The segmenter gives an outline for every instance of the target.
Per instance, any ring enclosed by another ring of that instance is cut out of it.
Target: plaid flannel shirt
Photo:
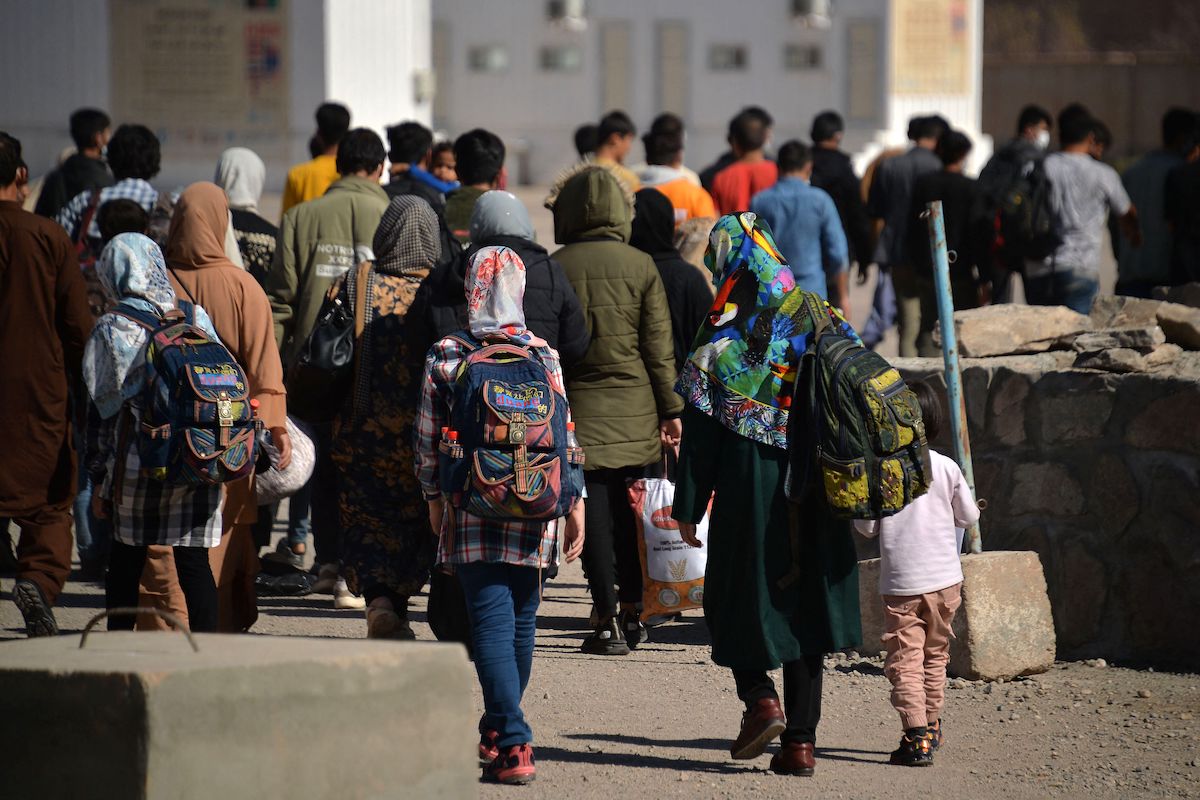
[[[118,199],[132,199],[145,209],[148,214],[153,210],[158,198],[158,193],[147,181],[137,178],[126,178],[111,186],[102,188],[97,208],[107,202]],[[92,191],[85,191],[77,195],[62,208],[55,219],[65,229],[72,241],[76,241],[78,237],[78,228],[92,200]],[[87,236],[93,247],[100,242],[101,237],[95,215],[93,215]]]
[[[557,525],[538,522],[512,522],[480,518],[448,506],[449,523],[444,523],[439,541],[438,564],[453,564],[485,562],[544,568],[557,561]],[[451,398],[459,368],[467,351],[457,339],[447,338],[435,343],[427,355],[414,434],[415,467],[418,480],[427,499],[440,498],[438,445],[442,427],[448,424]],[[554,390],[564,396],[562,375],[557,353],[551,348],[535,348],[550,372]]]

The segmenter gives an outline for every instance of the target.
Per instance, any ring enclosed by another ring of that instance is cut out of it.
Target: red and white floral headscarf
[[[465,286],[468,311],[468,326],[471,334],[479,339],[506,338],[526,345],[547,346],[545,341],[535,336],[526,326],[523,304],[526,285],[526,266],[511,248],[495,246],[481,248],[470,260]]]

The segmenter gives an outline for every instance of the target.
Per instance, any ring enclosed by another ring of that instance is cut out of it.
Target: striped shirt
[[[158,192],[145,180],[138,178],[128,178],[100,190],[100,196],[97,208],[107,202],[119,199],[132,199],[145,209],[148,214],[153,210],[158,198]],[[60,210],[56,219],[74,242],[78,237],[78,228],[82,221],[92,200],[92,191],[85,191],[77,195]],[[95,214],[93,215],[87,236],[95,247],[99,242],[101,237]]]
[[[481,518],[451,507],[447,510],[452,522],[444,526],[439,543],[438,564],[458,564],[479,562],[500,563],[545,568],[557,560],[556,525],[542,522],[514,522]],[[438,471],[439,460],[438,441],[442,427],[448,425],[451,398],[460,365],[467,352],[459,340],[447,337],[433,345],[427,357],[414,433],[414,449],[417,478],[427,499],[441,496]],[[563,382],[557,354],[552,348],[535,348],[549,370],[555,391],[561,393]]]

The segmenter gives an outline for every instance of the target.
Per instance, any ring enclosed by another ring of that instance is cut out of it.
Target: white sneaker
[[[365,600],[360,596],[353,594],[348,588],[347,584],[343,578],[338,578],[333,589],[333,604],[335,609],[344,610],[363,610],[366,606]]]
[[[318,570],[317,575],[318,576],[311,589],[312,593],[323,594],[333,594],[338,581],[338,565],[331,563],[321,565]]]

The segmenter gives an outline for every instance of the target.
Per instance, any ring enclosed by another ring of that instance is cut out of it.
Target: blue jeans
[[[532,732],[520,707],[521,699],[530,679],[536,624],[536,614],[540,599],[539,569],[509,564],[476,562],[456,566],[456,572],[462,585],[473,630],[474,661],[485,704],[485,727],[499,732],[498,747],[532,742]]]
[[[1025,278],[1026,301],[1031,305],[1063,305],[1081,314],[1088,314],[1098,291],[1098,279],[1088,274],[1083,274],[1069,267],[1059,267],[1053,272],[1045,276]]]
[[[96,518],[91,511],[91,501],[93,493],[93,482],[80,456],[77,474],[77,492],[74,502],[74,520],[76,544],[81,562],[103,562],[108,555],[111,539],[111,524],[109,520]],[[82,435],[76,439],[82,445]]]

